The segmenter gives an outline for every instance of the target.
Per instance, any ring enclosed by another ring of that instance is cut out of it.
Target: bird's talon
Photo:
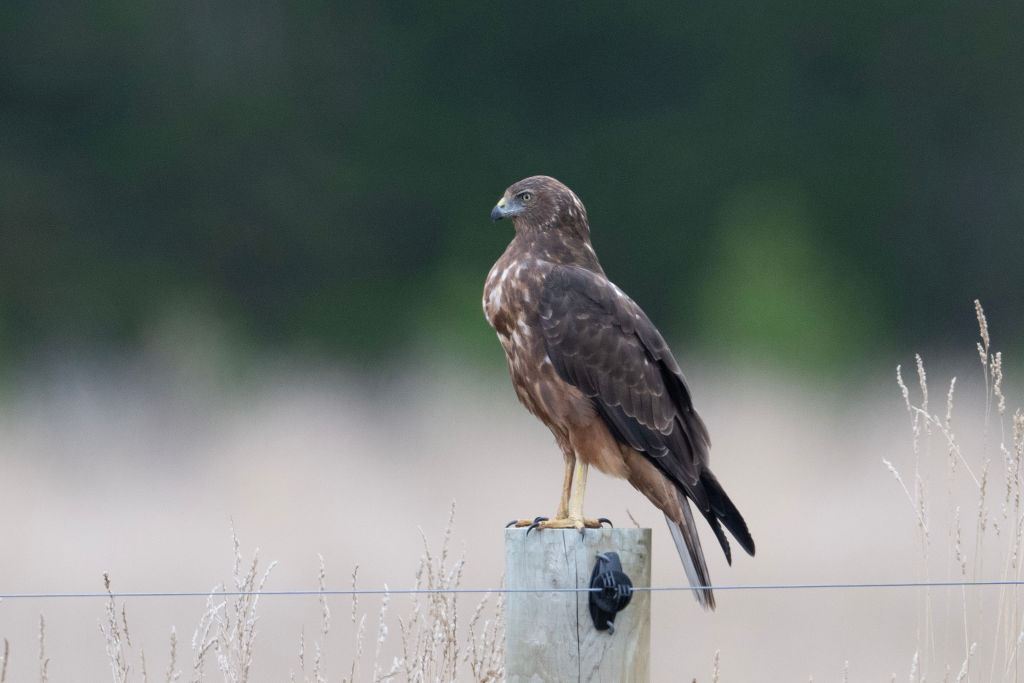
[[[535,529],[540,527],[540,523],[548,521],[548,518],[540,516],[534,519],[533,523],[528,526],[527,531],[527,537],[531,530]]]
[[[532,520],[521,519],[510,522],[506,527],[527,528],[527,534],[534,529],[574,529],[583,534],[586,529],[600,529],[605,522],[612,527],[612,523],[607,518],[591,519],[587,518],[561,517],[551,518],[539,515]]]
[[[610,528],[614,528],[614,524],[607,518],[602,517],[597,519],[597,521],[602,524],[607,523]]]

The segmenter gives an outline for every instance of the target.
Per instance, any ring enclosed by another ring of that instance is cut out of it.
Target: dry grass
[[[46,655],[45,646],[45,617],[41,614],[39,618],[39,633],[38,637],[39,649],[38,653],[39,671],[39,679],[40,683],[47,683],[48,679],[48,673],[49,659]]]
[[[499,594],[492,609],[488,609],[491,596],[487,593],[478,603],[464,632],[460,634],[457,594],[448,591],[459,588],[465,561],[463,552],[455,561],[450,561],[451,540],[455,517],[455,505],[453,501],[439,553],[433,553],[422,530],[423,553],[415,576],[414,589],[427,589],[433,592],[412,594],[412,611],[405,617],[398,617],[401,651],[386,669],[381,663],[381,653],[390,632],[386,620],[390,602],[388,594],[382,599],[377,621],[377,626],[371,681],[450,681],[471,679],[483,683],[502,680],[504,669],[504,616],[503,595]],[[359,680],[366,615],[362,616],[357,625],[357,656],[353,663],[349,681]],[[352,621],[355,625],[359,597],[353,593]],[[356,589],[356,575],[354,571],[352,589]]]
[[[457,602],[455,593],[433,592],[413,595],[411,614],[397,618],[400,636],[400,654],[384,665],[384,654],[389,643],[390,597],[386,592],[380,601],[372,661],[364,661],[367,614],[359,615],[359,594],[352,594],[352,620],[356,654],[341,681],[449,681],[470,679],[486,683],[502,680],[504,659],[503,601],[500,595],[491,608],[489,593],[480,600],[465,628],[460,628]],[[248,683],[256,656],[259,596],[276,564],[272,562],[261,571],[258,548],[248,563],[243,557],[239,541],[232,527],[234,553],[233,582],[230,591],[221,583],[210,592],[191,641],[191,664],[187,676],[191,683],[208,681],[208,669],[215,667],[224,683]],[[108,597],[99,627],[105,642],[108,659],[114,683],[148,682],[145,653],[140,647],[136,656],[131,637],[126,604],[112,592],[109,575],[103,577]],[[328,603],[326,563],[320,555],[318,578],[320,613],[320,629],[309,656],[304,632],[299,634],[298,669],[290,674],[291,682],[327,683],[326,657],[331,626],[331,611]],[[465,561],[462,555],[451,562],[450,548],[456,510],[453,502],[439,554],[433,553],[423,533],[423,552],[412,587],[444,591],[458,589]],[[170,628],[169,661],[163,680],[168,683],[181,679],[184,673],[177,668],[177,630]],[[41,615],[39,638],[40,683],[45,683],[48,660],[44,652],[44,622]],[[0,666],[0,683],[5,679],[7,655],[6,643]],[[357,590],[358,567],[352,572],[352,589]]]
[[[915,358],[919,399],[915,399],[897,367],[897,379],[911,422],[913,459],[910,485],[894,464],[884,461],[902,488],[911,506],[917,523],[922,581],[1021,581],[1024,576],[1020,563],[1024,530],[1024,482],[1020,465],[1024,450],[1024,413],[1019,409],[1008,419],[1003,384],[1002,353],[993,351],[987,321],[979,301],[974,303],[979,326],[978,358],[984,375],[985,405],[983,423],[974,427],[983,435],[979,447],[965,448],[954,429],[953,409],[956,379],[950,380],[942,415],[929,407],[928,380],[921,356]],[[1024,614],[1021,586],[1002,586],[998,588],[960,587],[957,600],[950,597],[953,591],[928,589],[922,594],[917,629],[917,646],[911,661],[909,679],[913,683],[927,680],[1024,681]]]
[[[213,658],[225,682],[244,683],[248,680],[254,656],[259,595],[276,563],[271,563],[263,572],[259,571],[258,548],[249,564],[244,562],[237,537],[232,527],[232,538],[234,550],[234,583],[230,596],[223,584],[214,588],[207,598],[205,610],[200,617],[192,639],[192,662],[188,680],[198,683],[207,679],[207,662]],[[149,681],[145,653],[141,647],[135,657],[127,613],[127,604],[118,601],[111,589],[110,576],[104,573],[104,587],[108,594],[104,617],[98,625],[104,639],[107,657],[114,682]],[[168,683],[179,680],[184,673],[177,668],[177,631],[172,625],[169,638],[169,659],[164,679]]]
[[[306,671],[305,636],[304,632],[300,632],[299,650],[299,670],[305,683],[322,683],[327,680],[322,672],[323,658],[323,648],[330,630],[331,620],[331,613],[327,601],[327,595],[323,592],[327,591],[326,578],[326,565],[322,555],[318,555],[319,563],[318,588],[321,593],[319,597],[320,611],[320,626],[319,637],[313,644],[313,660],[311,673],[307,676]],[[292,683],[296,682],[295,672],[291,672],[290,679]]]

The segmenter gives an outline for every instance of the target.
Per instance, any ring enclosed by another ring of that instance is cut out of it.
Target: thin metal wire
[[[447,594],[521,593],[571,593],[599,591],[601,589],[587,587],[553,588],[466,588],[444,589],[374,589],[322,590],[196,591],[181,592],[175,591],[50,593],[0,593],[0,599],[118,598],[161,598],[263,596],[331,596],[376,595]],[[764,590],[868,589],[1009,586],[1024,586],[1024,581],[958,581],[851,583],[789,584],[757,584],[739,585],[634,587],[633,591],[686,591],[702,589],[711,589],[719,591]]]

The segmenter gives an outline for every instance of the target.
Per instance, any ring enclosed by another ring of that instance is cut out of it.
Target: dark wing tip
[[[755,553],[755,544],[744,519],[715,477],[710,471],[705,469],[702,473],[700,481],[708,499],[709,509],[704,514],[715,530],[728,559],[730,555],[727,544],[722,542],[724,537],[717,525],[718,519],[726,527],[744,550],[752,557]]]

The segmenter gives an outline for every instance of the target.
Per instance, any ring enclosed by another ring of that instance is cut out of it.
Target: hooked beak
[[[504,205],[506,200],[502,199],[491,211],[490,216],[493,223],[504,218],[507,216]]]
[[[506,218],[512,217],[520,213],[523,208],[522,204],[515,199],[509,199],[502,197],[491,211],[490,216],[493,222]]]

